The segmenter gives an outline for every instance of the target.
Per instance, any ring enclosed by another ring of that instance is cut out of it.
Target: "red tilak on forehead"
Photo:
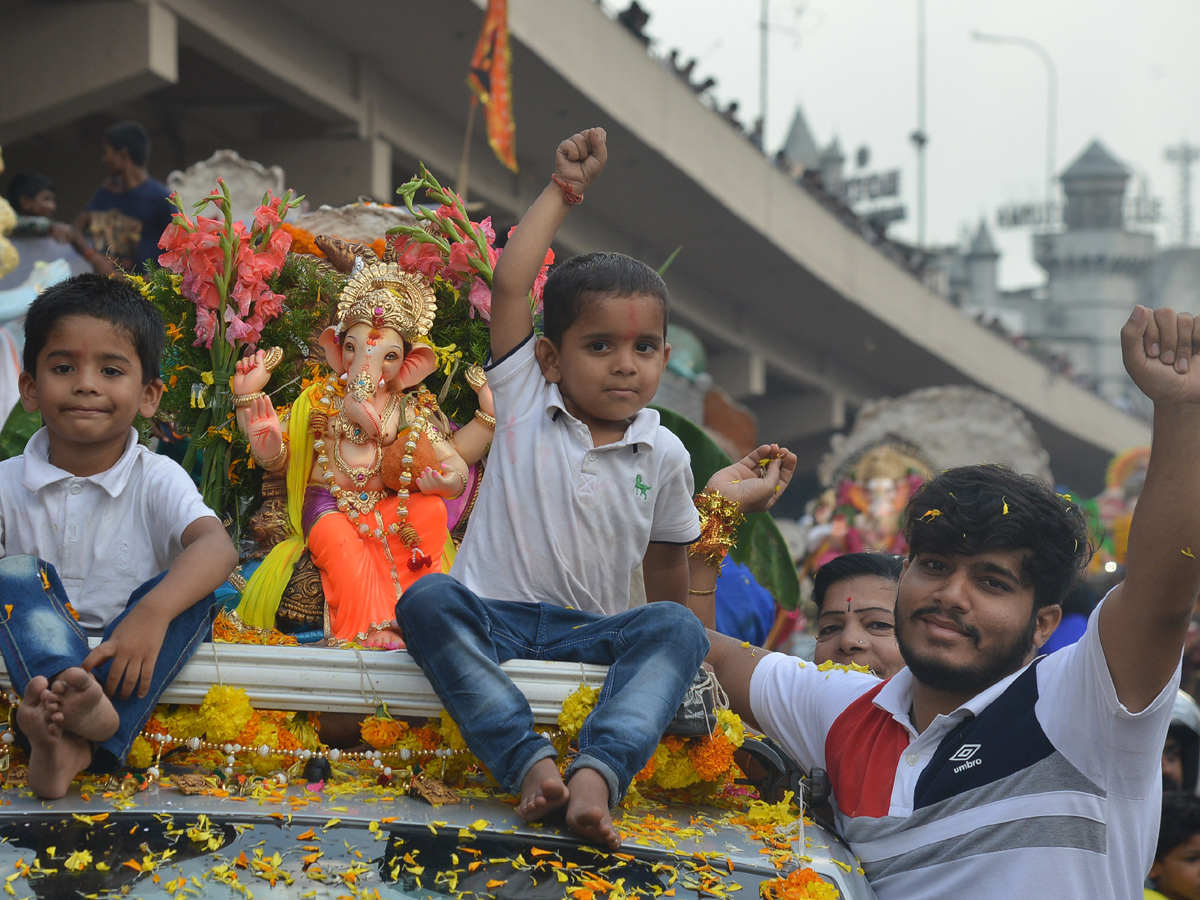
[[[851,604],[853,599],[852,596],[847,596],[846,601],[847,606],[848,608]]]

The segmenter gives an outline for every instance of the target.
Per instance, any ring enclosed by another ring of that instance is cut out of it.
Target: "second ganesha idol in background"
[[[436,313],[435,294],[424,275],[402,271],[395,262],[359,262],[340,296],[335,321],[322,332],[319,342],[332,374],[318,380],[299,396],[283,423],[264,391],[274,354],[261,351],[239,362],[233,385],[238,420],[257,463],[268,472],[286,472],[289,536],[270,552],[248,583],[237,613],[249,625],[271,628],[286,585],[306,548],[319,575],[325,602],[324,631],[328,639],[384,648],[403,646],[393,618],[397,597],[423,574],[443,571],[443,553],[449,540],[446,502],[460,498],[467,489],[469,465],[479,461],[459,454],[449,423],[423,381],[437,370],[437,355],[426,341]],[[477,419],[460,431],[463,436],[487,425]],[[484,442],[468,439],[463,446],[473,448]]]

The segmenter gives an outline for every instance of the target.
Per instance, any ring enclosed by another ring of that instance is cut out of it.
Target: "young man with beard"
[[[1077,504],[1036,480],[993,465],[950,469],[927,483],[909,502],[904,528],[911,549],[896,597],[896,635],[907,667],[885,682],[850,670],[826,672],[790,657],[763,652],[711,634],[710,662],[729,694],[733,708],[779,742],[805,767],[824,767],[831,776],[836,817],[881,900],[970,896],[975,900],[1027,896],[1135,898],[1153,859],[1161,798],[1160,756],[1179,679],[1179,660],[1200,578],[1200,482],[1192,457],[1200,441],[1200,367],[1190,363],[1200,344],[1200,326],[1187,314],[1136,307],[1121,333],[1125,367],[1139,388],[1154,402],[1153,456],[1130,531],[1126,579],[1096,609],[1080,642],[1034,662],[1034,655],[1061,620],[1060,604],[1089,557],[1087,532]],[[722,490],[751,509],[776,486],[767,478],[733,483]],[[693,563],[693,590],[708,586],[704,564]]]

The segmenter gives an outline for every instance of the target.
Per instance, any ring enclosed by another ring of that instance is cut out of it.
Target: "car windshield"
[[[158,898],[239,897],[370,898],[550,898],[666,895],[681,898],[759,895],[759,883],[776,876],[768,863],[750,867],[723,853],[674,854],[663,850],[628,846],[616,854],[572,843],[552,833],[536,837],[430,824],[379,822],[348,827],[333,819],[238,816],[128,813],[114,812],[88,815],[28,815],[0,824],[0,875],[16,897],[34,896],[48,900],[120,897]]]

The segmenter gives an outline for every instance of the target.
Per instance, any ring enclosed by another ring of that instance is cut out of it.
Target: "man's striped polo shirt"
[[[938,898],[998,900],[1024,896],[1138,898],[1153,855],[1161,803],[1160,759],[1180,672],[1145,711],[1132,715],[1118,702],[1097,632],[1097,609],[1082,639],[998,682],[949,715],[939,716],[919,735],[910,721],[913,678],[907,667],[885,683],[867,674],[838,670],[826,672],[781,653],[768,656],[757,666],[750,687],[751,708],[758,723],[805,767],[824,767],[831,775],[837,824],[864,866],[880,900],[932,900]]]

